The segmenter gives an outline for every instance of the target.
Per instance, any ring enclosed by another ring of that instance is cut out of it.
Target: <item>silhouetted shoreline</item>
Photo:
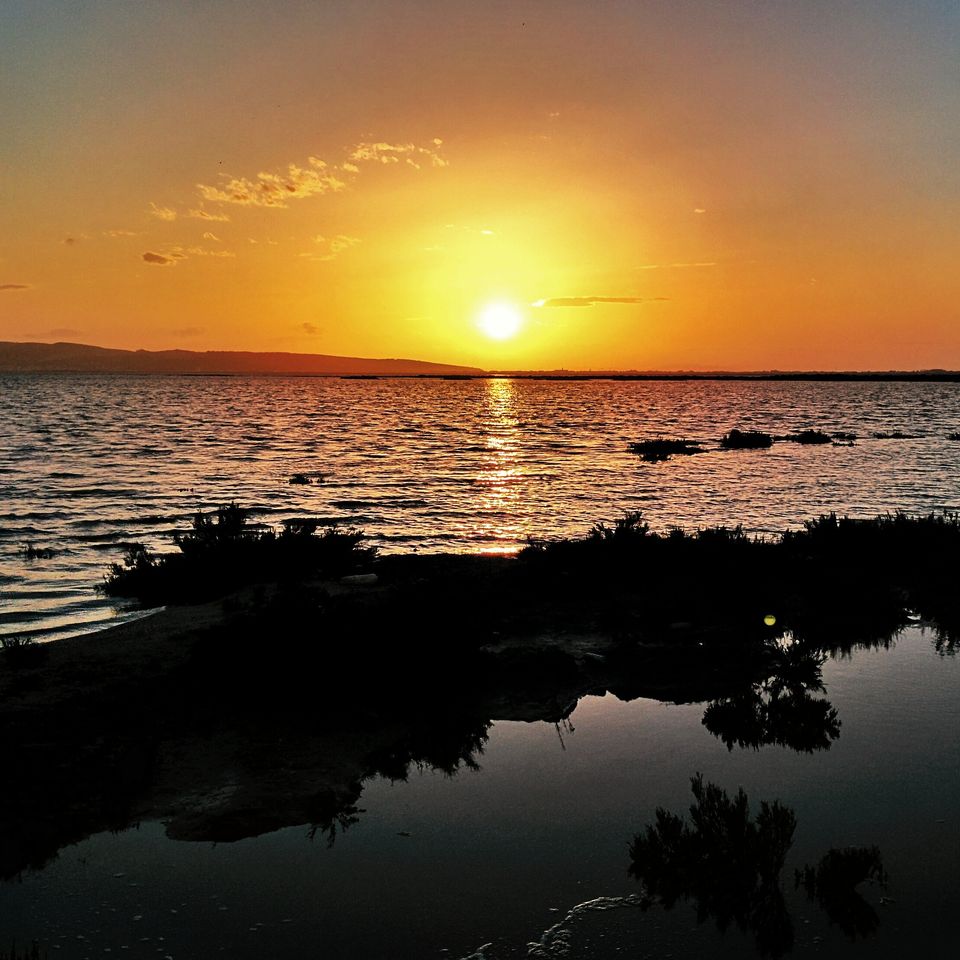
[[[953,650],[958,619],[952,572],[960,525],[954,517],[890,517],[864,522],[823,517],[773,543],[749,539],[737,530],[652,535],[636,516],[610,527],[599,525],[583,538],[532,545],[520,559],[461,555],[358,557],[370,572],[326,580],[289,574],[276,584],[249,583],[222,600],[168,607],[151,617],[94,634],[5,652],[0,667],[0,754],[6,769],[19,771],[0,798],[1,876],[40,866],[62,846],[104,829],[118,829],[142,819],[164,819],[173,838],[232,840],[300,823],[332,836],[356,818],[363,781],[376,773],[402,780],[411,763],[452,771],[471,763],[490,723],[501,718],[563,722],[585,694],[609,692],[620,698],[706,703],[703,724],[729,747],[778,744],[806,752],[829,749],[843,721],[821,693],[820,669],[827,653],[890,643],[902,628],[923,618],[938,649]],[[183,556],[197,555],[207,568],[242,535],[229,517],[218,541],[217,525],[201,519]],[[262,540],[275,559],[278,538]]]

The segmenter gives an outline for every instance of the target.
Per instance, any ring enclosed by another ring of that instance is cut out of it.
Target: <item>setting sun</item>
[[[506,340],[516,335],[522,326],[523,318],[519,310],[513,305],[502,303],[492,303],[483,308],[477,320],[477,325],[481,331],[489,337],[498,340]]]

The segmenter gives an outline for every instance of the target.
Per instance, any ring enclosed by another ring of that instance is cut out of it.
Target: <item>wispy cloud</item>
[[[31,289],[31,284],[13,283],[0,284],[0,291],[10,291]]]
[[[63,239],[62,243],[67,246],[74,246],[79,243],[84,239],[88,238],[82,234],[77,236],[68,236]]]
[[[121,229],[111,229],[103,231],[103,236],[113,239],[126,238],[134,237],[140,235],[137,233],[132,231]]]
[[[175,328],[170,330],[169,333],[174,336],[186,338],[191,337],[195,337],[201,335],[205,332],[203,327],[183,327],[181,328]]]
[[[214,242],[221,242],[219,237],[218,237],[213,233],[208,231],[203,233],[202,236],[203,239],[210,240]]]
[[[259,172],[254,180],[243,178],[228,179],[220,186],[198,184],[198,190],[205,201],[279,209],[288,207],[288,201],[338,191],[344,188],[345,182],[328,169],[326,162],[311,156],[306,167],[290,164],[285,173]]]
[[[322,332],[322,328],[311,322],[304,322],[300,325],[306,334],[313,336],[317,335]]]
[[[213,250],[199,246],[184,247],[179,245],[165,249],[163,253],[149,251],[142,253],[142,259],[148,263],[161,266],[166,266],[174,264],[178,261],[193,257],[233,258],[237,255],[233,251],[225,250]]]
[[[640,266],[639,269],[646,270],[662,269],[685,268],[701,268],[718,266],[716,261],[702,261],[700,262],[678,262],[663,264],[645,264]]]
[[[404,163],[419,170],[424,163],[436,167],[446,167],[448,163],[437,149],[442,146],[442,140],[435,138],[430,147],[419,146],[412,143],[391,144],[384,142],[360,142],[349,155],[349,160],[355,163],[369,161],[387,164]]]
[[[663,302],[670,299],[663,297],[613,297],[595,296],[593,297],[570,297],[546,298],[534,302],[530,306],[539,307],[589,307],[599,303],[612,304],[640,304],[652,302]]]
[[[299,256],[317,261],[327,261],[335,259],[343,251],[362,242],[359,238],[343,234],[332,237],[327,237],[319,235],[314,238],[314,243],[318,246],[318,250],[304,252]]]
[[[178,215],[175,209],[168,207],[160,206],[153,202],[150,203],[149,211],[152,216],[163,221],[172,221],[176,220]]]
[[[142,260],[150,264],[162,266],[175,265],[177,259],[150,251],[147,251],[142,254]]]
[[[229,222],[230,218],[227,214],[218,212],[214,213],[201,209],[191,209],[184,215],[188,218],[198,219],[215,222]]]

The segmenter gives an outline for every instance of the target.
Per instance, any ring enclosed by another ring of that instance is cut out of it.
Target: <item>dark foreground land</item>
[[[0,796],[0,876],[9,878],[56,855],[61,847],[98,831],[122,828],[143,819],[163,819],[172,838],[227,841],[301,823],[330,838],[357,818],[364,780],[376,774],[403,780],[412,766],[426,765],[450,772],[475,763],[494,719],[564,721],[584,694],[610,691],[619,697],[707,703],[703,724],[729,746],[780,743],[801,750],[827,749],[839,733],[839,720],[819,681],[825,654],[859,645],[885,644],[909,622],[929,622],[937,645],[951,649],[960,631],[960,604],[952,577],[960,539],[958,518],[893,516],[867,521],[823,517],[773,542],[753,540],[734,529],[655,535],[634,515],[575,540],[530,545],[517,559],[474,556],[374,556],[357,532],[326,531],[304,520],[279,532],[256,528],[238,508],[226,508],[177,539],[177,552],[159,557],[135,550],[107,579],[105,590],[169,606],[149,618],[91,636],[36,647],[8,644],[0,657],[0,763],[11,773]]]

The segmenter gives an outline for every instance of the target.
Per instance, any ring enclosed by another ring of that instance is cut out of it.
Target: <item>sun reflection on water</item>
[[[474,480],[474,486],[478,489],[476,527],[477,536],[484,542],[483,553],[511,554],[517,552],[517,544],[526,538],[527,528],[519,509],[525,486],[525,476],[520,466],[520,451],[521,431],[516,409],[515,383],[507,378],[486,379],[485,411],[482,423],[483,439],[486,450],[482,459],[481,470]]]

